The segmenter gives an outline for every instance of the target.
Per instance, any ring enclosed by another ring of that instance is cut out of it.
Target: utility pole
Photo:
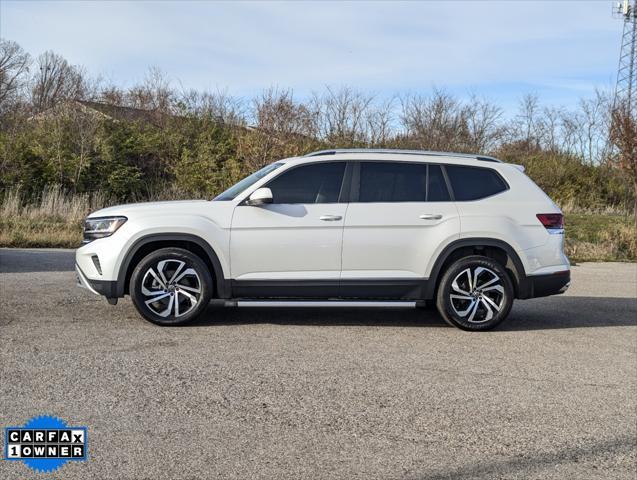
[[[614,10],[614,14],[624,22],[615,93],[613,103],[613,109],[619,108],[626,109],[626,112],[630,114],[632,118],[637,119],[637,0],[625,0],[617,3]]]

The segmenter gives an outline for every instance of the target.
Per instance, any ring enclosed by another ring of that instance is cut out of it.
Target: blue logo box
[[[61,419],[45,416],[34,418],[21,427],[5,427],[5,438],[4,459],[13,461],[20,460],[36,471],[49,472],[56,470],[68,461],[86,461],[88,452],[87,427],[69,427]]]

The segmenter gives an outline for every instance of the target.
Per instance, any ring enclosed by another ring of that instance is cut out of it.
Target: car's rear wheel
[[[439,285],[436,298],[436,305],[439,312],[447,323],[465,330],[476,331],[492,329],[507,317],[512,306],[514,294],[512,281],[503,266],[491,258],[480,256],[470,256],[458,260],[445,271]]]
[[[163,248],[148,255],[139,262],[132,274],[130,282],[130,291],[133,302],[138,311],[146,320],[159,325],[173,325],[182,324],[192,320],[201,314],[208,304],[212,295],[212,278],[207,266],[198,256],[187,250],[178,248]]]

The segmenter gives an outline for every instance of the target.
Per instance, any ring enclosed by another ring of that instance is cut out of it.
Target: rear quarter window
[[[469,201],[482,199],[502,192],[508,189],[508,185],[495,170],[486,168],[456,165],[445,165],[445,169],[451,185],[454,195],[455,201]]]

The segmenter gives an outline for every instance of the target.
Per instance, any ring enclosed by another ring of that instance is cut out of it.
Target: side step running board
[[[327,301],[247,301],[240,300],[236,302],[236,306],[241,307],[271,307],[282,308],[286,307],[308,308],[325,307],[348,308],[356,307],[371,308],[385,307],[392,308],[416,308],[416,302],[414,301]]]

